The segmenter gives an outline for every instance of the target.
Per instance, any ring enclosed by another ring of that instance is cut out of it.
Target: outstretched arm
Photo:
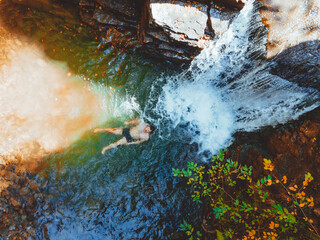
[[[140,121],[136,118],[134,118],[128,121],[126,121],[125,120],[124,125],[128,126],[126,125],[139,125],[140,123]]]
[[[96,130],[95,128],[93,132],[95,133],[102,132],[106,132],[106,129],[102,128],[96,128]]]

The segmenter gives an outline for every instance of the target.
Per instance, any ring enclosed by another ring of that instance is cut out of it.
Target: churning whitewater
[[[164,83],[161,94],[157,99],[156,107],[152,112],[162,120],[155,123],[159,126],[161,137],[168,137],[168,132],[176,132],[171,129],[186,128],[191,139],[190,143],[194,142],[198,144],[200,153],[205,152],[216,153],[219,149],[227,147],[231,144],[233,134],[238,131],[251,131],[256,130],[264,126],[280,124],[296,118],[320,105],[319,92],[313,89],[308,89],[300,87],[295,84],[270,73],[271,62],[267,62],[265,58],[266,30],[262,24],[259,14],[259,4],[253,1],[248,1],[237,17],[233,21],[226,32],[216,41],[211,41],[208,45],[193,61],[189,69],[175,76],[159,79],[159,84]],[[154,93],[158,88],[155,84],[151,97],[153,97]]]

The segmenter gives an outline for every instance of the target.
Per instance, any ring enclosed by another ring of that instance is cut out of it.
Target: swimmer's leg
[[[118,127],[114,128],[98,128],[94,129],[94,131],[92,132],[96,133],[101,132],[105,132],[117,135],[122,135],[123,128],[121,127]]]
[[[103,148],[101,152],[103,154],[108,150],[116,147],[120,145],[126,145],[127,143],[126,139],[124,136],[123,138],[116,142],[111,144],[106,147]]]

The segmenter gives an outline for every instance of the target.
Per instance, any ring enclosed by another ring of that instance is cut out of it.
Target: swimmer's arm
[[[130,121],[126,121],[125,120],[124,125],[128,126],[126,125],[139,125],[140,123],[140,122],[137,118],[133,118],[135,119],[131,119]]]

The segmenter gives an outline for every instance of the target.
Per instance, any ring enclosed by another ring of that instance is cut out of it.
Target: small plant
[[[312,224],[312,220],[306,217],[304,209],[314,207],[313,196],[307,196],[304,190],[313,179],[310,173],[306,173],[301,187],[288,185],[286,175],[280,180],[273,174],[274,166],[270,160],[264,159],[264,169],[268,174],[253,182],[252,176],[252,166],[241,165],[237,162],[230,159],[225,159],[225,151],[220,151],[218,155],[213,157],[211,167],[198,166],[197,163],[189,162],[186,170],[173,169],[174,176],[188,178],[188,183],[193,187],[192,200],[200,204],[205,200],[211,206],[211,223],[216,231],[218,239],[288,239],[296,237],[299,231],[304,231],[305,227],[305,223],[309,223],[309,230],[319,237],[318,232]],[[287,202],[279,202],[271,198],[268,189],[271,186],[280,184],[287,194]],[[194,228],[185,222],[179,227],[195,240]]]
[[[195,232],[193,227],[184,220],[182,224],[180,224],[180,230],[185,232],[187,235],[189,240],[200,240],[200,238],[202,235],[199,231]]]

